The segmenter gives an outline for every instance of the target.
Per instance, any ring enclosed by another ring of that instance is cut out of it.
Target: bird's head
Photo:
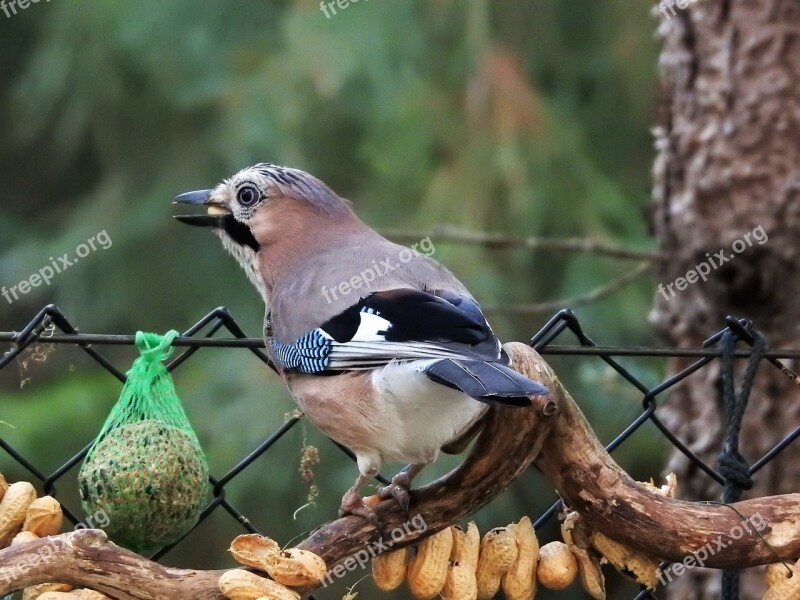
[[[301,170],[265,163],[261,163],[242,170],[213,188],[189,192],[179,195],[174,202],[203,206],[206,210],[205,214],[177,215],[176,220],[191,225],[212,228],[222,240],[224,245],[244,269],[253,283],[266,299],[269,285],[265,285],[265,267],[259,256],[271,251],[278,258],[284,259],[303,252],[303,244],[340,222],[352,219],[353,215],[349,202],[341,198],[319,179]]]

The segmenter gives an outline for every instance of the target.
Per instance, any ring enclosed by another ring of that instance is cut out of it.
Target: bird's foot
[[[410,489],[412,477],[404,470],[393,477],[390,484],[378,489],[378,496],[384,499],[394,498],[403,511],[408,515],[410,502]]]
[[[377,529],[380,531],[381,524],[375,512],[365,501],[357,491],[351,489],[345,495],[342,500],[338,514],[339,518],[349,515],[359,516],[365,519]]]

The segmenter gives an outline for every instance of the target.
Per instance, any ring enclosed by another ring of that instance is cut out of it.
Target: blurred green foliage
[[[10,287],[104,229],[114,242],[11,304],[0,296],[0,330],[17,330],[45,303],[56,302],[82,331],[116,333],[184,329],[214,307],[226,304],[252,336],[260,332],[263,306],[243,275],[208,232],[185,228],[172,221],[170,200],[181,191],[210,186],[246,165],[265,160],[299,167],[317,175],[354,202],[361,216],[375,227],[427,231],[439,224],[524,236],[592,238],[640,248],[653,247],[644,227],[652,153],[649,129],[655,113],[657,50],[649,0],[507,0],[362,1],[327,19],[315,1],[60,1],[35,4],[0,23],[0,286]],[[60,346],[43,361],[17,362],[0,372],[0,420],[0,435],[48,473],[85,445],[99,429],[122,386],[76,349]],[[284,421],[294,406],[281,382],[246,351],[205,349],[175,373],[176,385],[216,474],[222,474]],[[296,428],[229,485],[227,497],[264,531],[284,543],[334,515],[340,497],[355,475],[355,466],[310,425]],[[436,243],[436,258],[451,267],[486,305],[530,303],[579,296],[630,270],[633,264],[590,254],[559,255]],[[583,406],[603,440],[608,441],[638,414],[640,399],[596,359],[557,358],[552,363]],[[645,279],[577,312],[588,332],[602,343],[652,343],[647,318],[653,283]],[[198,568],[231,565],[224,548],[240,527],[219,512],[163,561]],[[547,482],[533,474],[475,517],[483,530],[542,511],[555,497]],[[657,437],[645,429],[615,454],[636,477],[657,476],[662,448]],[[319,446],[322,462],[314,468],[321,496],[291,519],[309,494],[297,471],[303,444]],[[493,313],[495,328],[506,339],[526,340],[549,316],[514,317]],[[650,384],[663,372],[660,362],[629,361],[630,368]],[[102,349],[124,371],[136,356],[133,347]],[[0,467],[12,480],[28,474],[1,452]],[[59,485],[60,498],[75,498],[75,469]],[[427,473],[427,481],[456,463],[450,457]],[[629,597],[633,587],[615,580],[614,597]],[[367,580],[357,586],[367,598],[376,596]],[[342,587],[319,594],[323,598],[340,598]]]

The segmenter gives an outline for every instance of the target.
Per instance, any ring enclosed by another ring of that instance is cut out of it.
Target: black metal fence
[[[717,360],[728,361],[731,366],[734,358],[750,358],[753,365],[763,360],[779,369],[789,377],[797,377],[779,361],[783,358],[800,358],[800,350],[782,351],[763,351],[758,348],[759,337],[748,321],[728,317],[725,328],[710,337],[698,349],[677,349],[599,346],[586,334],[572,311],[566,308],[556,313],[531,340],[530,344],[542,354],[577,356],[596,355],[642,395],[642,413],[606,447],[610,451],[618,447],[647,422],[654,424],[671,444],[684,454],[706,475],[723,486],[734,486],[730,470],[720,469],[703,461],[681,442],[656,415],[658,397],[690,375]],[[122,382],[126,376],[95,348],[104,345],[134,345],[135,335],[80,334],[56,306],[48,304],[20,332],[0,332],[0,342],[9,342],[12,348],[0,358],[1,370],[33,344],[42,342],[72,344],[78,346],[108,372]],[[173,346],[185,349],[167,365],[170,371],[179,367],[201,347],[228,347],[247,348],[266,364],[272,366],[260,339],[248,338],[227,309],[220,307],[211,312],[174,340]],[[247,532],[260,533],[248,518],[226,498],[225,487],[299,422],[300,416],[289,419],[223,475],[210,477],[214,497],[201,514],[200,522],[219,509],[229,513]],[[651,388],[644,384],[614,358],[621,356],[683,357],[696,359],[689,367]],[[41,483],[44,493],[57,497],[56,482],[85,457],[91,443],[51,473],[46,474],[0,436],[0,447]],[[739,465],[741,478],[751,477],[800,436],[800,423],[795,429],[752,465]],[[537,529],[555,517],[561,506],[557,501],[534,522]],[[579,345],[551,345],[568,330],[576,337]],[[179,540],[173,544],[163,547],[150,558],[158,560],[183,540]],[[633,600],[659,598],[655,593],[643,589]],[[79,518],[64,505],[64,515],[75,525]],[[213,336],[221,329],[226,329],[232,337],[218,338]],[[350,450],[340,446],[343,451],[355,460]],[[388,480],[380,474],[376,478],[385,484]],[[737,341],[750,347],[736,348]]]

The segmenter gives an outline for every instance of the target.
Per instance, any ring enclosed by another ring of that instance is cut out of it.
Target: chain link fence
[[[642,397],[642,411],[606,448],[611,451],[623,444],[646,423],[651,423],[706,476],[723,486],[731,485],[731,474],[704,462],[674,435],[656,414],[659,398],[684,379],[715,361],[729,361],[731,366],[734,358],[750,358],[753,364],[764,361],[791,377],[798,378],[780,360],[784,358],[800,358],[800,351],[751,351],[759,336],[748,321],[728,317],[725,328],[715,333],[705,341],[701,349],[673,349],[638,347],[599,347],[583,330],[573,311],[565,309],[557,312],[531,340],[530,344],[543,355],[594,356],[605,363]],[[0,332],[0,342],[10,343],[11,347],[0,359],[0,371],[33,344],[44,342],[73,345],[80,348],[112,376],[123,382],[126,375],[96,349],[105,345],[134,345],[134,335],[81,334],[55,305],[47,305],[18,332]],[[176,370],[203,347],[247,348],[260,360],[272,368],[261,339],[249,338],[226,308],[221,307],[212,311],[175,339],[173,346],[184,350],[167,364],[168,371]],[[261,533],[250,518],[241,512],[226,496],[226,485],[245,472],[252,463],[269,451],[280,438],[297,425],[302,417],[292,416],[224,474],[209,477],[214,496],[201,514],[200,523],[216,511],[224,511],[248,533]],[[619,356],[642,357],[683,357],[696,359],[690,366],[653,387],[647,386],[614,358]],[[0,448],[38,481],[44,493],[58,498],[57,485],[60,479],[84,459],[92,442],[52,472],[44,472],[0,436]],[[742,476],[751,477],[800,436],[800,423],[792,432],[751,465],[744,465]],[[562,505],[557,501],[534,521],[537,529],[555,518]],[[158,561],[184,540],[186,536],[174,543],[163,547],[150,557]],[[580,345],[553,345],[554,341],[570,332]],[[62,500],[64,516],[75,525],[81,520]],[[633,600],[659,598],[658,593],[642,589]],[[231,337],[214,337],[223,328]],[[384,485],[389,480],[379,473],[376,477]],[[338,447],[351,458],[356,459],[346,447]],[[736,346],[737,341],[746,347]]]

